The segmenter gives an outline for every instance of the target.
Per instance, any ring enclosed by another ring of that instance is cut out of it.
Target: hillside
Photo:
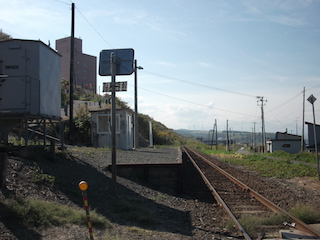
[[[159,122],[145,114],[139,112],[138,116],[139,128],[139,145],[144,147],[149,146],[149,122],[152,123],[153,145],[179,145],[185,141],[181,136],[170,129],[160,122]],[[75,124],[76,139],[78,145],[83,145],[90,146],[90,134],[91,127],[90,114],[88,110],[84,108],[80,108],[75,114],[74,120]],[[91,92],[83,88],[77,87],[74,92],[74,100],[91,101],[101,101],[106,102],[111,97],[107,94],[102,96]],[[116,109],[126,108],[130,109],[127,103],[116,97]],[[68,117],[64,117],[65,125],[66,126],[65,133],[65,138],[68,144],[69,134],[68,124],[69,119]],[[61,92],[62,100],[66,98],[66,103],[69,104],[69,95],[65,94],[63,84],[62,85]]]
[[[208,131],[204,130],[192,130],[182,129],[178,129],[173,131],[184,137],[196,139],[200,139],[204,140],[211,139],[212,137],[212,130]],[[253,142],[252,141],[253,132],[241,131],[231,131],[233,132],[229,132],[229,139],[235,140],[236,143],[240,143],[240,144]],[[218,140],[225,141],[226,141],[226,136],[227,134],[225,130],[221,131],[218,131],[218,137],[217,135]],[[259,144],[261,143],[261,133],[256,133],[256,143]],[[275,137],[275,133],[266,133],[266,138],[269,139],[274,139]],[[216,135],[214,135],[215,139]]]

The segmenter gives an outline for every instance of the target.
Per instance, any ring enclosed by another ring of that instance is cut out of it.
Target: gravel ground
[[[81,193],[77,186],[81,180],[85,180],[89,183],[88,194],[88,199],[90,207],[107,218],[111,224],[111,228],[104,231],[93,228],[94,239],[169,239],[173,240],[182,239],[238,239],[240,234],[235,231],[226,230],[228,220],[223,211],[216,202],[189,161],[183,161],[183,192],[179,195],[168,189],[157,189],[145,183],[120,177],[117,177],[117,191],[115,196],[112,192],[111,172],[106,171],[106,167],[111,164],[111,150],[80,147],[68,147],[67,153],[58,154],[53,158],[40,159],[34,158],[30,160],[10,156],[7,172],[7,188],[0,193],[0,203],[2,208],[6,208],[6,199],[16,197],[42,199],[83,209],[83,203]],[[89,239],[88,228],[71,225],[42,229],[29,227],[21,223],[8,219],[0,218],[0,239],[22,239],[27,240],[50,239]],[[117,163],[127,163],[176,162],[180,160],[178,148],[166,149],[141,148],[133,151],[117,151]],[[278,183],[271,178],[272,191],[277,192],[284,186],[287,192],[297,194],[300,199],[303,193],[310,192],[307,188],[296,185],[297,181],[283,182]],[[54,186],[36,184],[33,182],[34,162],[47,174],[54,176],[56,180]],[[263,183],[268,185],[268,180],[264,178]],[[124,209],[118,209],[120,205]],[[319,189],[319,185],[314,185]]]
[[[5,199],[16,197],[42,199],[79,208],[83,207],[82,196],[77,184],[82,180],[86,180],[89,186],[88,191],[88,199],[90,207],[106,217],[110,222],[112,227],[106,231],[99,231],[93,227],[93,233],[96,239],[222,239],[238,235],[229,232],[224,228],[226,220],[219,207],[188,161],[184,166],[184,178],[183,194],[177,194],[168,189],[156,189],[142,182],[137,182],[133,180],[117,177],[117,191],[115,196],[112,192],[111,172],[106,171],[106,167],[111,164],[111,154],[110,150],[79,147],[68,147],[66,155],[58,154],[53,158],[39,160],[35,158],[30,160],[10,156],[7,172],[7,188],[0,193],[0,204],[5,208]],[[70,225],[57,228],[50,228],[44,229],[32,228],[8,219],[0,219],[0,239],[22,239],[26,240],[49,239],[89,239],[88,228]],[[133,151],[117,151],[117,163],[127,163],[176,162],[181,160],[178,148],[165,149],[141,148]],[[47,174],[54,176],[56,180],[54,186],[38,185],[33,182],[34,162]],[[125,212],[115,209],[119,203],[126,207]]]

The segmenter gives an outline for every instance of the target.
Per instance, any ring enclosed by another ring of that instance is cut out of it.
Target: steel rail
[[[252,239],[244,229],[237,219],[225,203],[218,193],[214,188],[201,170],[193,159],[188,152],[184,146],[183,147],[184,151],[187,155],[194,166],[197,169],[205,183],[208,187],[212,193],[217,202],[222,206],[233,221],[237,227],[244,237],[244,238],[248,240],[252,240]]]
[[[319,237],[320,237],[320,233],[317,231],[309,227],[308,225],[289,213],[272,202],[240,181],[222,169],[193,150],[189,148],[187,148],[187,149],[203,159],[204,161],[216,169],[223,174],[232,181],[237,184],[243,189],[249,192],[251,196],[253,196],[254,197],[264,205],[273,211],[277,213],[285,214],[287,216],[296,224],[295,228],[313,235]]]

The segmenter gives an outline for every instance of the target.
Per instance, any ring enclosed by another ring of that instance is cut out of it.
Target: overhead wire
[[[233,91],[215,87],[189,81],[172,77],[161,74],[160,74],[145,70],[144,72],[146,72],[160,77],[167,78],[172,80],[186,83],[199,86],[201,87],[208,88],[231,93],[248,97],[252,97],[256,98],[257,96],[252,95],[244,93]],[[230,111],[223,109],[216,108],[200,104],[185,100],[174,97],[160,93],[150,90],[145,89],[140,87],[138,87],[138,88],[160,95],[175,99],[177,100],[186,102],[204,107],[217,109],[217,110],[248,116],[255,117],[257,117],[252,115],[241,113]],[[97,31],[97,30],[88,20],[84,15],[79,9],[80,8],[76,7],[77,10],[80,14],[96,33],[113,49],[115,48]],[[285,105],[293,100],[298,97],[301,93],[299,93],[293,97],[276,107],[268,111],[267,113],[271,112]],[[307,91],[308,91],[312,89],[320,87],[320,84],[306,90]],[[56,1],[66,4],[68,3],[58,0],[53,0]],[[275,119],[283,126],[281,122],[277,119],[275,115],[274,114]],[[71,0],[69,1],[72,2]]]
[[[304,91],[309,91],[315,89],[315,88],[319,88],[320,86],[320,84],[319,84],[315,86],[307,89]]]
[[[274,114],[272,111],[273,110],[269,110],[269,111],[265,113],[272,113],[273,115],[273,116],[280,125],[285,128],[284,126],[280,121]],[[266,107],[268,108],[267,105]]]
[[[100,34],[93,26],[88,20],[82,13],[77,6],[75,7],[77,10],[86,21],[99,36],[113,49],[115,48]]]
[[[79,9],[75,4],[75,8],[85,20],[90,26],[102,39],[104,41],[113,49],[115,48],[99,33],[96,29],[89,21]],[[62,3],[69,5],[72,5],[70,4],[60,0],[52,0],[54,1]],[[74,2],[70,0],[71,3],[75,3]]]
[[[206,88],[209,88],[221,91],[223,91],[231,93],[240,95],[249,97],[253,97],[255,98],[257,97],[249,94],[247,94],[238,92],[224,89],[211,86],[199,83],[189,81],[172,77],[171,77],[164,75],[152,72],[145,70],[143,71],[157,76],[159,76],[165,78],[171,79],[175,81],[178,81],[190,84],[195,85]]]
[[[68,3],[60,0],[52,0],[54,1],[62,3],[68,5],[72,5]],[[71,1],[70,0],[70,2],[71,2]]]
[[[177,100],[189,103],[203,107],[214,109],[221,111],[223,111],[235,114],[244,115],[244,116],[257,117],[255,116],[243,113],[236,112],[223,109],[214,107],[201,104],[186,100],[178,98],[161,93],[159,93],[155,91],[147,89],[141,87],[137,87],[140,89],[160,95]]]
[[[298,94],[286,101],[274,108],[268,111],[269,112],[271,112],[285,105],[290,102],[296,98],[301,95],[302,92],[301,92]]]

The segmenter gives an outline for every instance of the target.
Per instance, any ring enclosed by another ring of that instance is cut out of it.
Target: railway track
[[[213,160],[203,153],[195,151],[185,146],[182,149],[187,155],[197,170],[217,201],[225,210],[245,239],[251,239],[254,237],[260,239],[264,237],[269,238],[275,238],[274,234],[285,227],[282,222],[279,224],[266,225],[264,220],[270,219],[276,215],[281,216],[294,224],[289,224],[290,227],[294,226],[295,228],[309,234],[308,239],[320,239],[320,233],[311,228],[306,224],[295,217],[248,186],[217,165]],[[254,230],[243,227],[241,223],[249,219],[261,222],[258,227]]]

